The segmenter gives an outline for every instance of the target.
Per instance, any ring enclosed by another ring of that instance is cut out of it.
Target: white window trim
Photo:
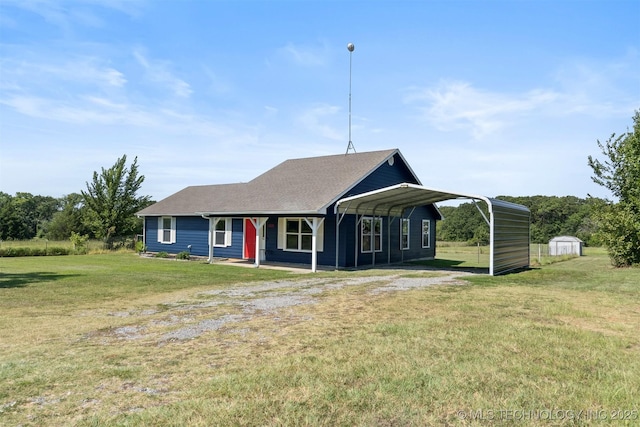
[[[383,228],[383,222],[382,217],[362,217],[360,227],[360,233],[361,237],[360,246],[360,252],[365,253],[382,252],[383,244],[382,232]],[[371,221],[371,230],[370,234],[371,240],[371,245],[372,249],[367,251],[363,250],[364,245],[363,244],[364,237],[365,235],[363,231],[364,223],[366,221]],[[380,249],[375,249],[375,222],[380,222]]]
[[[408,218],[401,218],[400,225],[400,250],[409,250],[410,248],[410,219]],[[406,224],[407,228],[406,236],[407,238],[406,242],[406,246],[403,246],[403,238],[405,234],[404,232],[403,234],[403,225]]]
[[[159,243],[164,244],[172,244],[176,243],[176,217],[171,217],[164,216],[162,217],[158,217],[158,232],[157,239]],[[171,219],[170,237],[169,241],[164,241],[164,219],[169,218]]]
[[[217,222],[212,226],[214,227],[213,232],[213,247],[228,247],[232,245],[232,218],[219,218]],[[221,232],[224,233],[224,244],[216,244],[217,238],[216,240],[216,235]],[[216,230],[216,224],[224,221],[225,227],[225,231]],[[211,242],[208,243],[211,244]]]
[[[301,230],[302,224],[305,220],[305,217],[282,217],[278,219],[278,235],[277,248],[284,251],[289,252],[312,253],[312,250],[296,249],[286,249],[286,220],[296,220],[300,222],[300,226],[299,230]],[[324,232],[324,220],[319,227],[316,238],[316,246],[317,252],[323,252]],[[298,235],[300,236],[303,234],[299,232]],[[301,239],[299,241],[301,245]]]
[[[430,248],[431,221],[428,219],[423,219],[422,222],[421,236],[422,240],[422,248]],[[426,233],[427,239],[427,245],[424,244],[425,239],[425,235],[424,228],[425,223],[429,224],[428,225],[428,232]]]

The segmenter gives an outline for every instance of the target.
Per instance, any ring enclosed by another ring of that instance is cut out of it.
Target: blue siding
[[[208,256],[208,220],[201,217],[176,217],[176,243],[171,246],[175,247],[176,252],[187,250],[187,246],[192,245],[191,254],[195,255],[204,256]]]
[[[153,252],[159,252],[164,251],[168,253],[176,254],[183,251],[189,251],[188,246],[191,245],[191,254],[198,256],[208,256],[209,252],[208,241],[208,234],[209,220],[205,219],[200,216],[191,216],[187,217],[176,217],[176,242],[171,244],[163,243],[158,242],[158,217],[145,217],[146,246],[148,251]],[[214,247],[214,257],[222,257],[241,258],[242,254],[243,232],[241,219],[232,219],[232,246],[228,247]]]
[[[172,244],[162,243],[158,242],[158,217],[145,217],[146,246],[148,251],[153,252],[159,252],[164,251],[170,253],[178,253],[182,251],[189,251],[188,246],[191,245],[191,254],[204,256],[208,255],[208,220],[201,217],[176,217],[176,242]]]
[[[398,234],[395,243],[397,250],[396,261],[435,257],[435,228],[436,224],[435,217],[435,210],[427,206],[416,207],[410,218],[409,249],[400,251],[400,224],[396,224]],[[429,219],[431,223],[430,226],[430,244],[428,248],[422,248],[422,219]]]
[[[344,197],[363,193],[398,184],[405,182],[413,184],[418,184],[418,182],[400,156],[396,154],[394,157],[394,165],[389,165],[387,161],[379,167],[348,192]]]

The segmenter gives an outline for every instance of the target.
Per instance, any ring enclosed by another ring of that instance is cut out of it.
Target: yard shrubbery
[[[8,247],[6,248],[0,248],[0,257],[15,257],[38,256],[51,256],[68,255],[74,252],[72,249],[60,247],[47,247],[43,248],[29,247]]]

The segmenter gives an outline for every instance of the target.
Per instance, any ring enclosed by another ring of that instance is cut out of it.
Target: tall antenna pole
[[[350,149],[353,149],[354,154],[356,152],[355,147],[352,142],[351,131],[351,84],[352,78],[351,80],[352,60],[352,54],[355,48],[354,43],[348,43],[347,48],[349,52],[349,92],[349,130],[348,128],[349,136],[349,140],[347,149],[345,155],[348,154]]]

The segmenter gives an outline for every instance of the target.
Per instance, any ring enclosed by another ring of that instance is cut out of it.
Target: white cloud
[[[533,90],[520,94],[508,94],[476,89],[469,82],[453,81],[446,81],[433,88],[411,88],[404,102],[411,103],[422,103],[427,105],[418,108],[422,113],[422,118],[440,130],[447,131],[463,128],[469,130],[475,139],[481,139],[498,131],[508,125],[517,116],[540,109],[544,106],[554,102],[558,99],[559,94],[548,90]]]
[[[55,81],[69,83],[94,85],[99,87],[106,86],[122,87],[128,82],[123,73],[105,64],[103,60],[97,57],[81,56],[63,59],[56,57],[35,60],[30,57],[13,56],[2,59],[0,63],[3,70],[3,86],[11,82],[20,82],[19,86],[25,88],[38,87],[42,89],[50,85]]]
[[[77,0],[73,2],[54,1],[46,0],[2,0],[3,7],[13,6],[33,13],[40,16],[47,22],[57,27],[66,32],[70,32],[75,25],[87,27],[105,27],[105,20],[92,7],[97,6],[101,8],[114,10],[130,16],[138,16],[145,3],[144,1],[110,0]]]
[[[640,107],[640,62],[640,56],[637,51],[632,49],[624,57],[600,63],[583,59],[574,59],[565,61],[553,74],[554,83],[558,85],[564,96],[560,105],[561,109],[564,113],[573,113],[584,114],[596,117],[609,117],[630,116],[634,110]]]
[[[322,45],[321,47],[301,46],[297,46],[292,43],[288,43],[285,46],[278,49],[278,53],[297,65],[308,67],[325,66],[327,63],[328,50],[326,45]]]
[[[266,105],[264,106],[265,116],[270,117],[272,117],[278,114],[278,108],[268,105]]]
[[[104,78],[107,83],[112,86],[119,87],[123,86],[127,81],[122,73],[114,69],[105,69],[104,72]]]
[[[208,77],[209,81],[209,91],[213,93],[218,95],[222,94],[226,94],[232,92],[233,88],[232,84],[231,84],[213,71],[208,67],[204,67],[204,74]]]
[[[141,105],[136,105],[123,102],[115,102],[108,98],[91,95],[87,95],[69,101],[33,96],[15,96],[0,100],[0,105],[4,105],[26,116],[78,125],[103,125],[132,126],[150,131],[168,132],[179,135],[199,135],[209,137],[217,137],[233,135],[234,131],[232,127],[214,122],[207,118],[170,109],[153,110]]]
[[[151,81],[162,85],[175,95],[184,98],[188,98],[193,92],[190,85],[183,80],[173,75],[169,70],[169,64],[159,61],[150,61],[138,50],[134,50],[133,55],[140,65],[144,68],[147,75]]]
[[[522,125],[536,128],[539,123],[571,117],[602,120],[608,118],[630,117],[635,109],[640,108],[640,91],[632,88],[640,89],[640,56],[632,49],[625,57],[600,63],[578,59],[568,60],[559,66],[550,79],[544,80],[544,76],[539,77],[543,85],[516,93],[476,87],[472,82],[444,80],[432,87],[412,87],[407,90],[404,102],[417,108],[420,120],[428,123],[440,131],[465,130],[476,140],[483,140],[492,137],[504,130]]]
[[[332,118],[340,111],[340,107],[322,104],[324,105],[317,105],[301,113],[298,117],[297,121],[303,125],[308,130],[314,134],[318,134],[323,137],[334,140],[344,139],[344,134],[340,132],[333,126],[327,122]]]

